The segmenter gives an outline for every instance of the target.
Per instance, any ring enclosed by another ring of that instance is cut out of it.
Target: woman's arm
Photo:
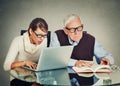
[[[16,57],[18,54],[18,41],[19,43],[18,39],[19,40],[17,36],[12,42],[10,46],[6,57],[3,65],[5,71],[7,71],[11,69],[11,64],[15,61]]]
[[[37,64],[31,61],[16,61],[11,64],[11,69],[12,69],[23,66],[27,66],[33,69],[36,69],[37,68]]]

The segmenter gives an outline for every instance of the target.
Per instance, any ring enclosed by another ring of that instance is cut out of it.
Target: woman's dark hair
[[[29,26],[28,30],[30,30],[30,28],[34,31],[39,27],[42,31],[47,32],[48,30],[48,25],[44,19],[42,18],[37,18],[33,19]]]

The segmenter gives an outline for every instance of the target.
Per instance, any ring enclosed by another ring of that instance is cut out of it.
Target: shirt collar
[[[78,44],[78,42],[72,41],[68,36],[69,43],[74,46],[77,46]]]

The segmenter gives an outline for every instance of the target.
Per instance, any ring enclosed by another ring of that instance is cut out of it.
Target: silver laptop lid
[[[73,47],[74,46],[62,46],[58,47],[51,47],[43,49],[42,51],[38,62],[37,71],[42,71],[46,70],[55,69],[63,68],[67,67],[72,53]]]

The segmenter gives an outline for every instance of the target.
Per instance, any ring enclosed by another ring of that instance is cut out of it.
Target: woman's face
[[[42,43],[45,38],[47,38],[47,32],[43,32],[39,27],[34,31],[31,29],[29,30],[30,36],[30,42],[34,44],[39,45]]]

